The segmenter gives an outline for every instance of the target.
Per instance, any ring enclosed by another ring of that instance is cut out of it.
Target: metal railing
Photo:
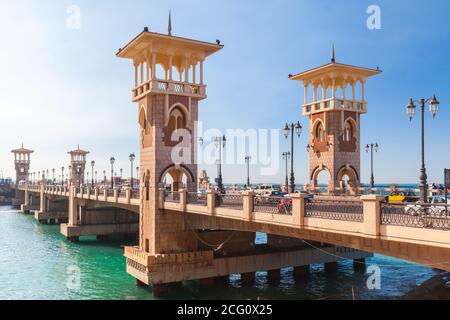
[[[254,204],[254,212],[258,212],[274,214],[279,214],[292,215],[292,199],[287,197],[273,197],[255,196],[253,204]]]
[[[166,192],[165,195],[165,202],[174,203],[180,203],[180,193],[178,192]]]
[[[216,197],[216,207],[226,208],[230,208],[238,210],[243,210],[243,196],[239,194],[235,195],[236,194],[217,194]]]
[[[305,217],[319,218],[324,219],[345,221],[364,222],[363,207],[363,202],[361,201],[351,200],[347,201],[341,200],[338,201],[334,200],[314,200],[305,204]]]
[[[132,189],[131,194],[131,199],[140,199],[140,189]]]
[[[381,203],[381,225],[387,225],[404,226],[408,227],[450,230],[450,205],[442,204],[416,204],[400,203],[396,204],[392,203]]]
[[[196,192],[189,192],[187,195],[187,203],[190,204],[202,205],[206,206],[207,204],[207,195],[205,194],[200,194]]]

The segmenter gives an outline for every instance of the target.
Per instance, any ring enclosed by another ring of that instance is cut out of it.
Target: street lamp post
[[[106,186],[107,179],[106,174],[106,170],[103,170],[103,184]]]
[[[111,170],[111,188],[114,188],[114,170],[115,158],[113,157],[110,158]]]
[[[288,167],[288,163],[291,158],[291,153],[289,152],[285,152],[281,155],[283,155],[283,160],[285,160],[286,172],[285,182],[286,188],[289,188],[289,184]]]
[[[247,166],[247,187],[249,188],[251,187],[250,178],[250,163],[252,158],[250,157],[252,156],[246,156],[245,159]]]
[[[65,169],[63,165],[61,168],[61,185],[64,186],[64,169]]]
[[[138,165],[136,168],[136,176],[139,183],[140,177],[139,172],[140,168]],[[140,187],[138,182],[138,189]]]
[[[53,179],[52,183],[55,184],[55,170],[53,167],[52,172],[52,181]]]
[[[130,185],[130,186],[132,190],[134,186],[133,179],[133,172],[134,162],[136,157],[134,153],[133,153],[129,155],[129,158],[131,166],[131,170]]]
[[[216,148],[219,148],[218,172],[218,175],[216,179],[217,186],[219,190],[219,192],[224,193],[225,193],[225,189],[223,185],[222,168],[222,149],[225,148],[227,140],[226,139],[225,135],[221,136],[218,136],[213,138]],[[203,144],[205,139],[201,138],[199,139],[202,146]]]
[[[291,168],[290,187],[290,193],[294,193],[295,191],[295,184],[294,163],[294,134],[297,134],[298,138],[300,138],[302,131],[302,127],[298,121],[296,124],[292,123],[291,125],[287,124],[286,125],[284,129],[284,134],[287,140],[288,139],[290,134],[291,136]]]
[[[419,176],[420,184],[420,200],[424,203],[428,203],[427,195],[427,191],[428,187],[427,182],[427,177],[425,163],[425,107],[426,103],[429,103],[429,109],[434,119],[439,111],[439,103],[434,94],[433,97],[428,99],[423,98],[418,101],[411,99],[406,109],[407,115],[411,122],[416,112],[416,107],[414,101],[420,103],[421,111],[421,161],[420,178]]]
[[[367,145],[366,146],[366,152],[369,153],[370,151],[371,155],[371,172],[370,185],[370,189],[371,193],[374,193],[374,184],[375,186],[374,177],[374,152],[377,153],[379,149],[379,147],[378,143],[372,143]]]
[[[91,161],[91,165],[92,179],[91,184],[93,188],[94,186],[94,168],[96,163],[95,161]]]
[[[95,171],[95,184],[99,183],[98,182],[97,177],[98,173],[99,172]]]

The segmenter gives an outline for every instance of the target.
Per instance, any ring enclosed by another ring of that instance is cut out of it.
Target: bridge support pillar
[[[213,277],[208,278],[200,279],[199,282],[202,289],[208,289],[213,288],[215,283],[215,278]]]
[[[324,269],[326,273],[333,273],[337,272],[338,265],[337,262],[329,262],[324,264]]]
[[[157,284],[152,286],[152,293],[154,297],[158,298],[159,297],[163,297],[168,295],[169,293],[169,284]]]
[[[279,269],[275,269],[273,270],[269,270],[267,274],[269,282],[275,283],[279,281],[281,278],[281,270]]]
[[[242,284],[247,285],[253,286],[252,285],[254,284],[256,276],[255,272],[248,272],[250,273],[245,273],[241,274],[241,280]]]
[[[310,270],[310,266],[308,265],[304,266],[302,266],[294,267],[294,278],[297,279],[297,280],[302,278],[308,274]]]
[[[362,259],[355,259],[353,262],[353,267],[355,271],[365,271],[366,269],[366,259],[364,258],[360,258]]]

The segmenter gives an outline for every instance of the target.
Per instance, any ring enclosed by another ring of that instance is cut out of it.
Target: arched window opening
[[[354,134],[353,129],[353,127],[349,121],[348,120],[345,124],[344,128],[343,139],[344,142],[350,142],[352,139]]]
[[[184,112],[179,109],[180,108],[176,108],[172,110],[172,111],[169,118],[169,124],[168,126],[171,134],[177,130],[186,128],[186,118]]]
[[[321,142],[324,141],[324,128],[322,122],[321,122],[317,125],[316,129],[315,136],[317,142]]]

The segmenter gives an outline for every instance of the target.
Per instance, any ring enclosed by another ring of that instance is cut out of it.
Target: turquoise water
[[[0,207],[0,299],[52,299],[139,299],[153,299],[151,289],[135,287],[134,279],[126,273],[122,247],[125,243],[121,239],[99,242],[94,239],[83,240],[79,243],[73,244],[60,235],[58,226],[44,226],[37,223],[32,216],[23,215],[8,207]],[[254,287],[242,287],[239,275],[231,276],[228,282],[218,284],[214,289],[203,290],[194,282],[185,282],[181,288],[173,289],[168,299],[352,299],[352,286],[357,299],[386,299],[397,298],[408,292],[413,285],[420,284],[439,273],[428,268],[381,256],[368,259],[368,265],[374,264],[381,265],[381,290],[368,290],[366,283],[369,276],[363,272],[353,272],[352,262],[340,262],[336,274],[324,274],[322,265],[313,265],[310,274],[298,283],[293,280],[292,269],[283,269],[280,284],[269,284],[264,272],[258,273]],[[263,242],[264,235],[259,235],[259,240]]]

